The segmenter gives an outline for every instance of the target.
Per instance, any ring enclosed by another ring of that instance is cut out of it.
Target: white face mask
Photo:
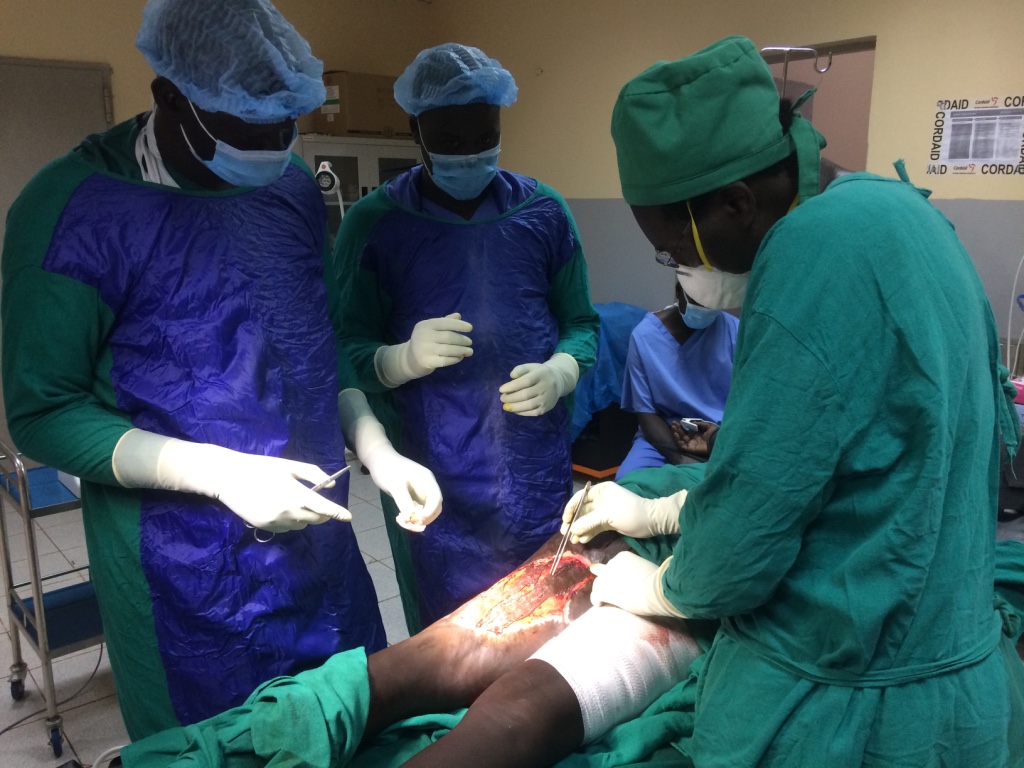
[[[749,273],[735,274],[713,269],[709,271],[702,265],[697,267],[688,267],[680,266],[676,268],[677,279],[685,294],[707,309],[729,309],[738,308],[742,305],[746,291]]]

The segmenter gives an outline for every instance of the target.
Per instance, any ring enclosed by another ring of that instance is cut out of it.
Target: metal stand
[[[44,591],[44,582],[89,569],[85,566],[45,575],[40,573],[34,521],[41,517],[78,508],[82,505],[79,499],[59,481],[55,468],[43,467],[26,470],[20,457],[0,441],[0,507],[10,507],[22,518],[30,577],[27,582],[15,583],[10,558],[10,544],[6,516],[0,508],[0,569],[3,573],[7,610],[11,626],[12,662],[9,680],[12,699],[19,700],[24,696],[27,666],[22,659],[21,640],[22,634],[41,660],[47,717],[44,722],[55,758],[63,752],[62,718],[58,711],[52,666],[53,659],[103,642],[103,632],[94,588],[91,581]]]

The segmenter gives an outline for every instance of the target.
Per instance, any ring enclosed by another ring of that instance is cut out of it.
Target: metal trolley
[[[19,700],[24,696],[27,666],[22,659],[20,639],[22,634],[41,660],[47,716],[44,721],[55,758],[63,753],[62,717],[58,713],[52,666],[54,658],[81,650],[103,642],[104,636],[94,587],[91,580],[44,591],[45,583],[70,574],[88,570],[88,566],[75,567],[53,574],[41,575],[37,550],[34,520],[43,517],[81,507],[81,500],[60,482],[56,469],[49,467],[26,469],[19,455],[0,441],[0,504],[15,511],[22,518],[29,571],[29,581],[14,583],[6,515],[0,509],[0,568],[3,574],[7,611],[11,626],[12,662],[9,681],[12,699]]]

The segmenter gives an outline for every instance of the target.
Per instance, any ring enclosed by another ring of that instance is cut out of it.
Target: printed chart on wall
[[[978,177],[1015,175],[1024,176],[1024,95],[1008,96],[1003,95],[976,98],[942,99],[937,101],[927,173],[951,176],[974,176]]]

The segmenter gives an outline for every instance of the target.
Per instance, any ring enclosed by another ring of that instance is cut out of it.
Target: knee
[[[518,756],[522,765],[528,765],[535,756],[567,755],[582,744],[584,732],[582,714],[573,690],[555,669],[543,661],[529,660],[501,678],[473,705],[477,715],[492,721],[491,733],[500,734],[501,741],[500,748]]]

